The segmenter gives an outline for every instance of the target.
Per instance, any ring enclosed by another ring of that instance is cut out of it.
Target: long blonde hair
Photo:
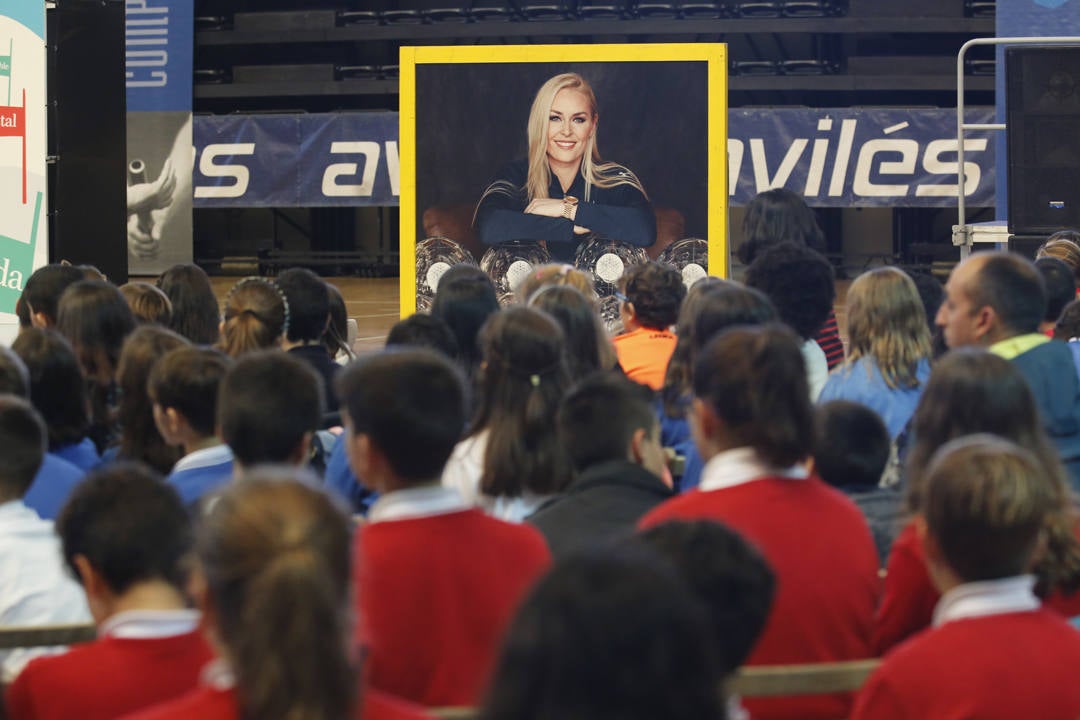
[[[931,356],[931,341],[925,318],[925,312],[915,284],[907,274],[895,268],[884,267],[871,270],[859,276],[849,288],[846,300],[849,339],[848,368],[860,358],[869,357],[875,361],[888,387],[893,389],[914,388],[919,385],[917,373],[919,363]]]
[[[527,199],[547,198],[551,174],[547,153],[550,111],[556,95],[562,90],[569,89],[580,92],[587,98],[593,120],[597,118],[597,101],[591,86],[577,73],[564,73],[552,77],[541,86],[533,100],[527,125],[527,134],[529,146],[529,165],[526,184]],[[581,172],[586,182],[585,201],[589,200],[592,186],[607,188],[622,184],[631,184],[645,195],[644,189],[637,177],[626,168],[616,163],[602,162],[597,143],[597,130],[595,126],[589,139],[582,159]]]

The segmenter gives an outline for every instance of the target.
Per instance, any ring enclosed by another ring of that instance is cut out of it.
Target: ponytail
[[[289,324],[289,307],[285,296],[273,282],[254,276],[240,281],[231,289],[225,300],[225,309],[219,349],[233,357],[249,352],[272,347],[287,335]]]
[[[226,638],[238,683],[242,718],[253,720],[338,720],[351,717],[355,701],[356,672],[348,657],[346,643],[351,634],[339,609],[340,598],[326,561],[308,547],[284,551],[268,562],[249,583],[239,621]]]

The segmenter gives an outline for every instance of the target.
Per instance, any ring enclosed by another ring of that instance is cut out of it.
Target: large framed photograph
[[[541,262],[567,262],[590,268],[600,286],[612,293],[625,264],[680,255],[688,283],[703,274],[727,275],[727,90],[725,45],[717,44],[630,44],[437,47],[402,47],[400,93],[401,315],[426,307],[442,273],[454,262],[475,262],[491,274],[504,301],[521,277]]]

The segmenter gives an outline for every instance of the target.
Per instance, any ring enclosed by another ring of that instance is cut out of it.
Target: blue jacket
[[[1080,491],[1080,382],[1070,349],[1064,342],[1052,341],[1037,346],[1015,357],[1011,361],[1025,378],[1032,392],[1047,435],[1057,448],[1060,457],[1069,473],[1073,490]]]

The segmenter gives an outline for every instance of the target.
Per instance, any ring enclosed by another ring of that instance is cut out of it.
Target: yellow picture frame
[[[468,65],[530,63],[600,63],[685,62],[704,63],[706,68],[705,86],[707,115],[706,136],[706,237],[708,244],[708,271],[710,275],[727,278],[729,270],[728,218],[727,115],[727,48],[721,43],[662,43],[654,44],[516,45],[401,47],[400,53],[399,111],[400,135],[400,308],[402,318],[414,313],[417,299],[416,248],[419,239],[417,215],[417,67],[425,65]]]

